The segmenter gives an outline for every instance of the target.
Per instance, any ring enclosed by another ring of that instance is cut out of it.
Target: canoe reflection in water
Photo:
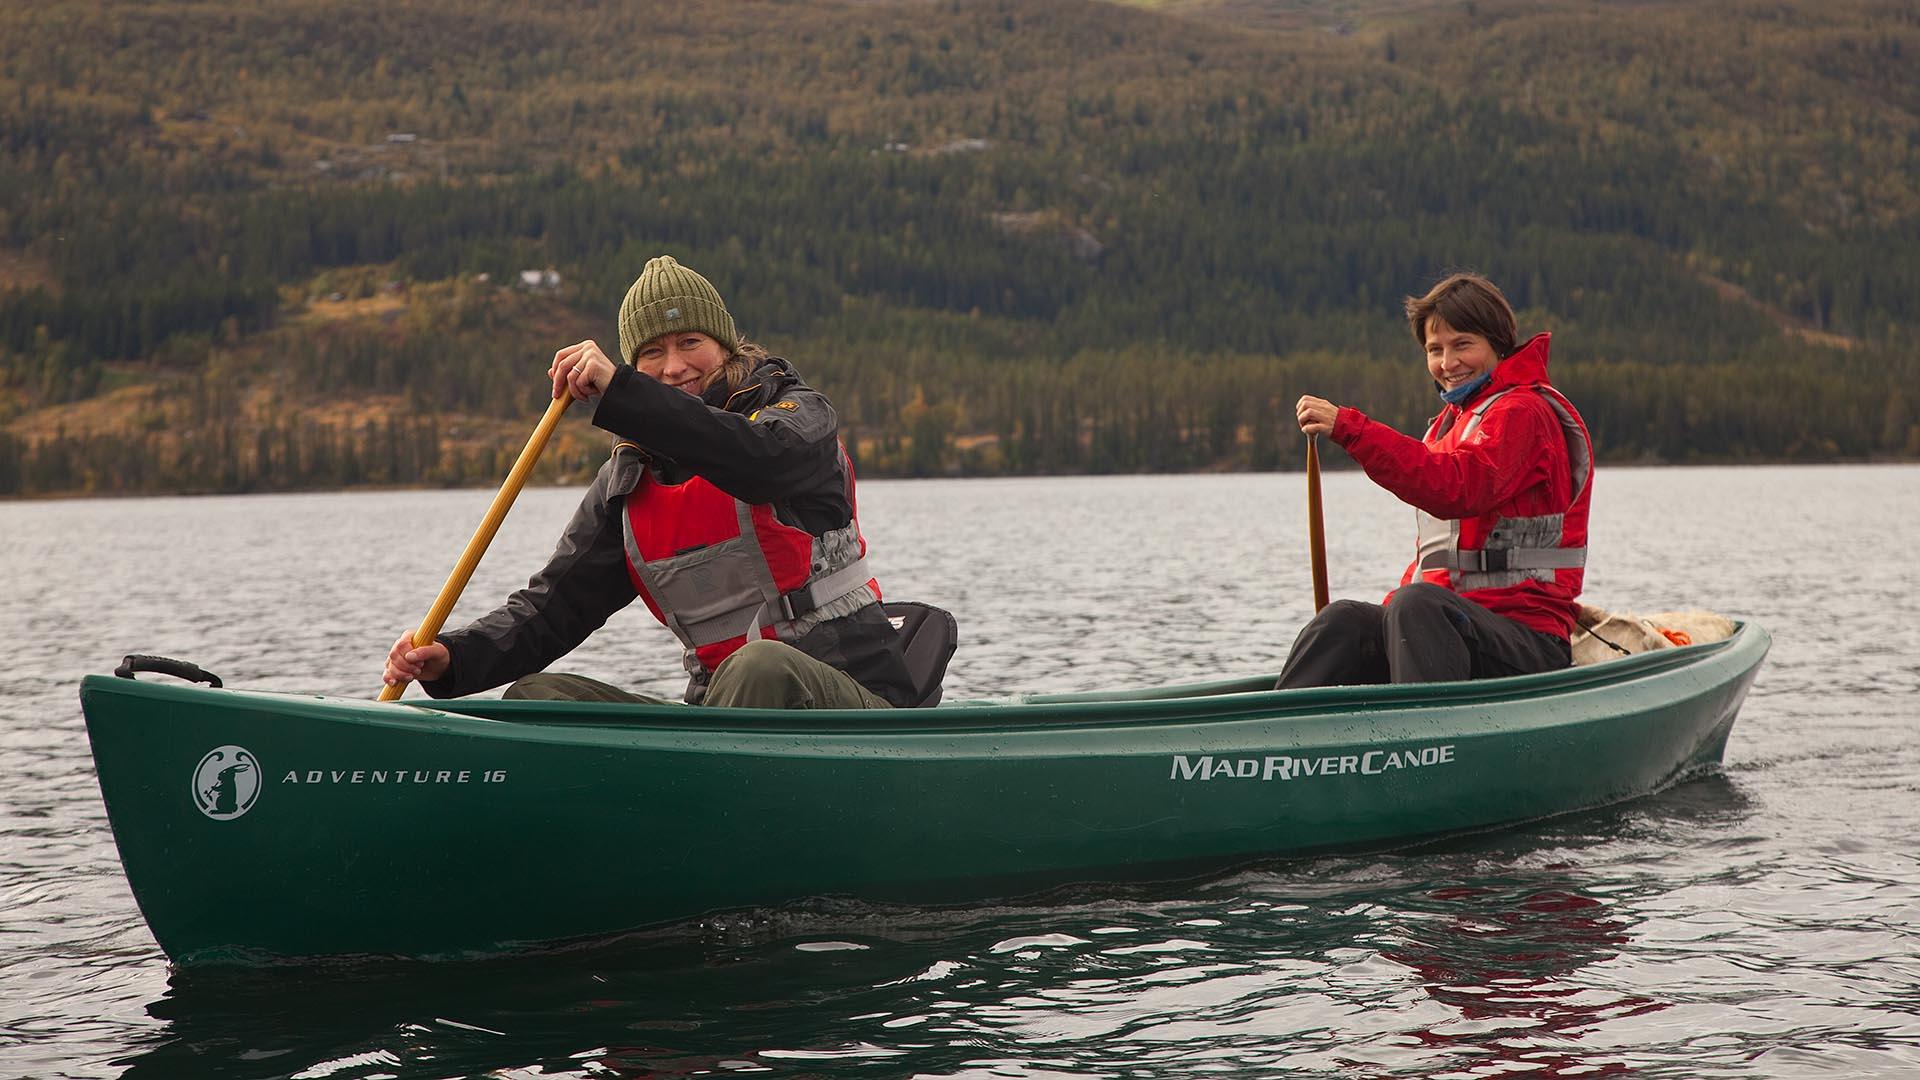
[[[1510,891],[1487,885],[1440,887],[1427,893],[1431,918],[1409,926],[1405,941],[1384,946],[1380,955],[1418,972],[1430,996],[1454,1012],[1458,1018],[1408,1033],[1430,1047],[1486,1055],[1474,1068],[1509,1062],[1535,1076],[1609,1076],[1630,1072],[1626,1061],[1597,1061],[1577,1043],[1583,1033],[1598,1024],[1666,1009],[1667,1003],[1567,980],[1575,970],[1615,957],[1629,940],[1630,924],[1603,901],[1572,886],[1540,889],[1537,881]]]

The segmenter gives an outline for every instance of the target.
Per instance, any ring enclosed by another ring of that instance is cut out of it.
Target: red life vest
[[[866,568],[864,540],[855,517],[843,528],[818,537],[778,520],[771,505],[744,503],[697,475],[681,484],[664,484],[646,469],[626,499],[623,516],[628,572],[647,607],[684,645],[688,670],[700,685],[723,660],[755,636],[792,642],[826,619],[842,617],[879,600],[879,587]],[[843,453],[850,507],[853,503],[853,472]]]
[[[1418,545],[1415,563],[1408,575],[1460,592],[1493,611],[1510,616],[1540,631],[1567,634],[1571,627],[1573,607],[1583,585],[1593,465],[1591,439],[1581,417],[1566,398],[1544,381],[1500,388],[1464,412],[1442,413],[1423,440],[1431,448],[1450,451],[1474,437],[1490,408],[1509,394],[1538,394],[1556,415],[1566,447],[1570,472],[1570,503],[1563,512],[1522,514],[1511,503],[1465,519],[1445,520],[1417,509]],[[1542,607],[1554,610],[1551,624],[1543,624],[1538,613]]]

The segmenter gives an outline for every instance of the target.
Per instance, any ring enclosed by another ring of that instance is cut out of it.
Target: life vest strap
[[[1447,570],[1457,572],[1496,573],[1512,570],[1551,570],[1584,568],[1586,560],[1586,547],[1562,547],[1557,548],[1446,549],[1428,552],[1420,561],[1420,570]]]
[[[814,579],[801,588],[784,594],[779,598],[779,614],[789,621],[795,620],[866,585],[874,577],[865,558],[861,557],[841,569]]]
[[[772,603],[761,600],[693,622],[681,622],[680,626],[693,647],[702,647],[740,637],[743,633],[750,639],[760,636],[760,627],[769,622],[791,622],[866,585],[873,576],[864,557],[839,570],[816,579],[806,586],[781,595]]]

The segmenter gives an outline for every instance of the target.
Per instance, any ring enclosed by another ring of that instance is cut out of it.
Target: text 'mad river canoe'
[[[80,692],[102,792],[131,889],[159,944],[177,965],[364,956],[477,957],[823,896],[937,905],[1009,897],[1063,884],[1177,878],[1272,856],[1384,847],[1621,802],[1718,766],[1733,721],[1771,641],[1750,623],[1722,641],[1661,650],[1547,674],[1460,683],[1271,691],[1272,675],[1143,691],[1041,695],[916,710],[809,713],[474,699],[383,703],[89,675]]]

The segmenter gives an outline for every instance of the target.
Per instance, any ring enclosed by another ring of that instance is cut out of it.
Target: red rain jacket
[[[1591,489],[1591,441],[1576,411],[1550,387],[1547,370],[1550,335],[1543,332],[1495,366],[1489,384],[1462,406],[1445,405],[1423,441],[1407,436],[1353,408],[1340,407],[1332,435],[1374,481],[1417,510],[1458,525],[1457,549],[1471,553],[1486,548],[1496,529],[1511,533],[1516,520],[1545,521],[1562,549],[1585,549]],[[1442,568],[1422,570],[1418,553],[1399,584],[1422,580],[1446,587],[1492,611],[1540,632],[1569,637],[1584,576],[1584,567],[1469,573]],[[1475,430],[1471,414],[1493,396],[1508,390],[1488,407]],[[1564,418],[1549,396],[1565,406]]]

